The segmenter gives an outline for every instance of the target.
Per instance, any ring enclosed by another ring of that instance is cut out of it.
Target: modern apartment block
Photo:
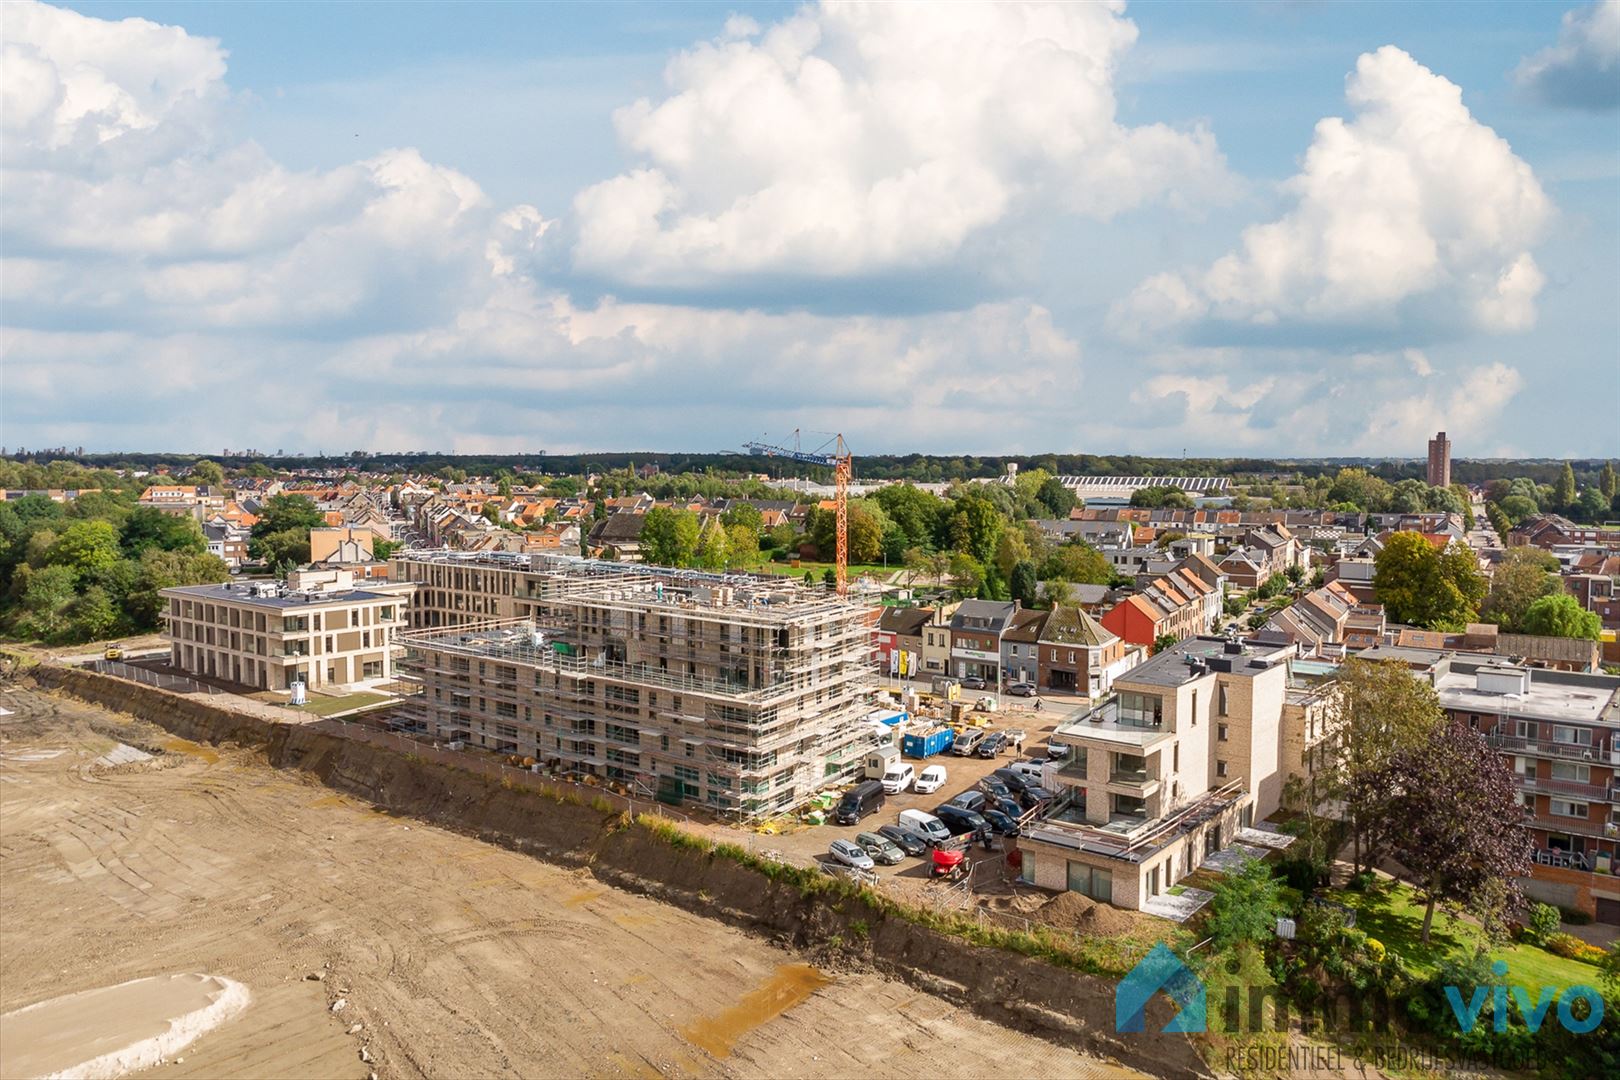
[[[1451,442],[1443,430],[1428,442],[1427,483],[1432,486],[1445,487],[1450,486],[1451,460]]]
[[[1279,809],[1289,767],[1306,768],[1305,737],[1287,731],[1288,724],[1321,715],[1321,709],[1288,708],[1296,682],[1291,670],[1294,647],[1200,636],[1183,642],[1114,679],[1113,692],[1084,715],[1058,726],[1052,740],[1072,747],[1067,761],[1052,777],[1061,789],[1058,809],[1020,839],[1025,879],[1041,887],[1072,890],[1127,908],[1138,908],[1173,885],[1214,852],[1230,844],[1239,830]]]
[[[695,802],[746,819],[798,806],[824,787],[852,777],[870,741],[867,698],[874,684],[873,610],[787,580],[712,574],[559,556],[496,560],[439,555],[394,559],[405,578],[423,581],[428,600],[417,612],[425,627],[406,636],[408,670],[421,679],[423,716],[432,735],[529,757],[559,770],[597,775],[672,802]]]
[[[284,690],[296,681],[314,687],[391,679],[396,636],[405,628],[411,586],[356,587],[347,571],[297,571],[283,582],[257,581],[166,588],[159,593],[166,601],[164,636],[170,641],[170,664],[189,673],[232,681],[260,689]]]

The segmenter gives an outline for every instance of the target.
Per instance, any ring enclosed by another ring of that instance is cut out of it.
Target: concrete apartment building
[[[344,571],[297,571],[283,582],[259,581],[166,588],[159,592],[166,602],[164,635],[170,644],[170,664],[189,673],[227,680],[266,690],[283,690],[300,681],[313,688],[392,678],[396,636],[405,628],[410,587],[355,588],[352,577]]]
[[[528,568],[480,579],[488,586],[521,585],[517,597],[499,596],[497,606],[516,605],[517,617],[491,623],[464,618],[407,635],[408,668],[422,681],[424,721],[432,734],[498,751],[530,756],[559,770],[597,775],[671,802],[696,802],[745,819],[783,811],[854,775],[872,738],[865,720],[874,679],[872,610],[787,580],[748,578],[545,555]]]
[[[1051,777],[1063,790],[1058,811],[1028,830],[1020,842],[1026,880],[1045,888],[1073,890],[1122,907],[1139,909],[1197,867],[1207,856],[1231,843],[1238,830],[1274,812],[1281,805],[1288,748],[1307,742],[1284,731],[1285,716],[1305,716],[1303,704],[1288,714],[1291,647],[1200,637],[1179,644],[1115,679],[1112,693],[1088,712],[1058,727],[1052,740],[1072,746],[1069,760]]]
[[[1445,432],[1441,430],[1428,444],[1427,481],[1429,485],[1437,487],[1448,487],[1451,482],[1451,443]]]

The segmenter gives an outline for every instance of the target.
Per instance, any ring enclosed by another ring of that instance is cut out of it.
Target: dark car
[[[908,856],[921,856],[927,852],[929,845],[923,838],[898,825],[891,824],[878,827],[877,833],[893,842]]]
[[[1004,797],[987,803],[987,808],[997,810],[1015,819],[1022,817],[1026,811],[1014,797]]]
[[[1021,833],[1016,818],[995,809],[985,809],[981,815],[996,834],[1004,836],[1017,836]]]
[[[1004,732],[996,731],[989,734],[979,745],[976,752],[979,757],[989,759],[998,757],[1007,745],[1007,737]]]
[[[995,778],[1014,795],[1022,794],[1020,793],[1032,784],[1026,777],[1010,768],[1000,768],[991,773],[990,777]]]
[[[997,799],[1005,798],[1013,794],[1010,788],[1001,778],[991,775],[981,779],[978,785],[978,789],[987,795]]]
[[[1030,785],[1019,795],[1020,801],[1026,809],[1031,809],[1048,802],[1054,798],[1053,793],[1042,787],[1035,785]]]
[[[947,803],[935,808],[932,812],[947,828],[953,836],[968,834],[975,834],[989,826],[981,815],[957,805]]]
[[[977,676],[969,676],[961,679],[961,686],[966,689],[981,690],[985,689],[987,685],[986,680]]]
[[[958,806],[970,811],[976,812],[988,802],[985,793],[972,789],[958,793],[947,801],[949,805]]]
[[[846,792],[835,810],[834,817],[838,824],[849,825],[857,824],[862,818],[882,808],[885,798],[881,783],[876,780],[868,780],[857,785]]]

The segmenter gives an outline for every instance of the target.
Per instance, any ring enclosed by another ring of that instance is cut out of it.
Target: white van
[[[952,835],[948,827],[935,815],[920,810],[908,809],[899,814],[899,823],[902,827],[918,834],[932,843],[938,844],[949,840]]]
[[[941,765],[931,765],[924,768],[917,777],[913,789],[920,794],[932,794],[938,791],[946,784],[948,776],[946,768]]]
[[[916,772],[912,765],[905,763],[892,763],[881,778],[882,787],[886,794],[898,794],[907,791],[915,780]]]
[[[1007,766],[1011,771],[1028,781],[1035,784],[1043,784],[1046,763],[1034,761],[1019,761]]]

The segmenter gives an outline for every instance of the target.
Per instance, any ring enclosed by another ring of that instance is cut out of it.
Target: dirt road
[[[719,924],[514,852],[384,813],[265,764],[250,752],[185,744],[155,727],[67,699],[13,688],[0,699],[0,800],[0,1012],[71,992],[177,971],[204,972],[243,982],[254,996],[248,1009],[157,1070],[165,1077],[388,1076],[1077,1076],[1117,1075],[1120,1071],[1069,1050],[985,1022],[939,999],[874,975],[819,972],[801,957]],[[148,761],[118,745],[155,753]]]

